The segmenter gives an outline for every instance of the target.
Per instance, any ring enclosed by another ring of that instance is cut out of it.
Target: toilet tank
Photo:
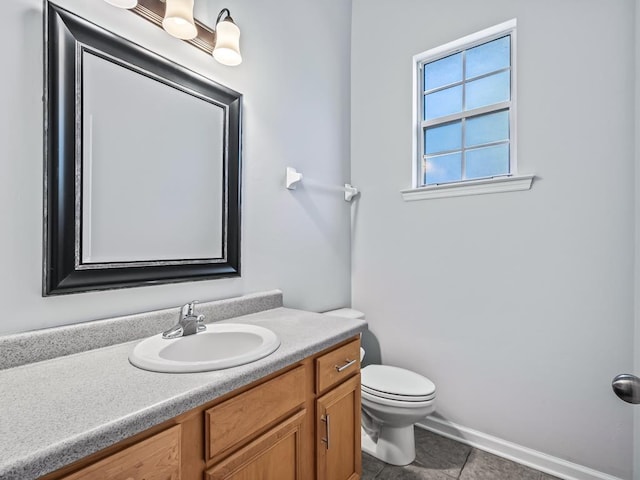
[[[331,310],[323,313],[334,316],[346,318],[359,319],[364,319],[365,315],[364,313],[354,309],[348,308],[339,308],[341,309]]]
[[[354,309],[348,308],[339,308],[341,309],[330,310],[332,311],[323,312],[324,314],[338,317],[356,319],[364,319],[365,317],[364,313]],[[365,350],[360,346],[360,362],[364,359],[365,354]]]

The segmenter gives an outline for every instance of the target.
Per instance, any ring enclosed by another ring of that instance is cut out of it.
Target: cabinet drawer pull
[[[324,414],[326,415],[320,419],[324,422],[325,422],[326,428],[326,437],[321,439],[322,442],[325,442],[327,451],[330,447],[330,415],[328,414]]]
[[[336,365],[335,367],[337,371],[337,372],[341,372],[345,370],[356,363],[357,361],[356,359],[352,360],[349,360],[347,359],[345,364],[341,366]]]

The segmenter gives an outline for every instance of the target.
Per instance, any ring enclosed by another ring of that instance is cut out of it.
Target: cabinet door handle
[[[357,361],[357,359],[352,360],[346,359],[347,364],[346,362],[344,365],[340,366],[336,365],[335,367],[337,371],[337,372],[341,372],[345,370],[356,363]]]
[[[330,447],[330,416],[329,414],[325,414],[325,416],[320,418],[324,423],[325,421],[326,429],[326,437],[321,439],[322,442],[325,442],[327,451]]]

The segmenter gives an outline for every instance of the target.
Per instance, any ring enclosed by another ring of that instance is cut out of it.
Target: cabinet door
[[[302,424],[307,410],[303,410],[278,425],[234,454],[214,466],[205,472],[205,480],[308,480],[301,478],[301,471],[302,451],[301,446],[302,438]]]
[[[181,452],[181,426],[177,425],[161,433],[140,442],[83,469],[73,474],[64,477],[62,480],[180,480]]]
[[[316,417],[317,480],[358,480],[361,474],[360,413],[360,374],[344,382],[317,400]]]

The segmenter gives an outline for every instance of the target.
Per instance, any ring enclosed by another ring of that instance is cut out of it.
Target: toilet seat
[[[362,392],[367,394],[372,397],[400,402],[423,402],[431,400],[435,398],[435,385],[428,379],[416,373],[402,368],[384,365],[369,365],[361,370],[361,376]]]
[[[397,400],[370,394],[365,391],[361,391],[361,396],[363,409],[373,405],[381,405],[389,407],[394,407],[408,412],[417,409],[421,409],[426,407],[435,403],[435,394],[430,400],[418,401]]]
[[[361,388],[363,393],[365,392],[371,396],[404,402],[421,402],[431,400],[435,398],[435,391],[432,395],[418,396],[409,396],[401,395],[385,392],[378,391],[362,385]]]

